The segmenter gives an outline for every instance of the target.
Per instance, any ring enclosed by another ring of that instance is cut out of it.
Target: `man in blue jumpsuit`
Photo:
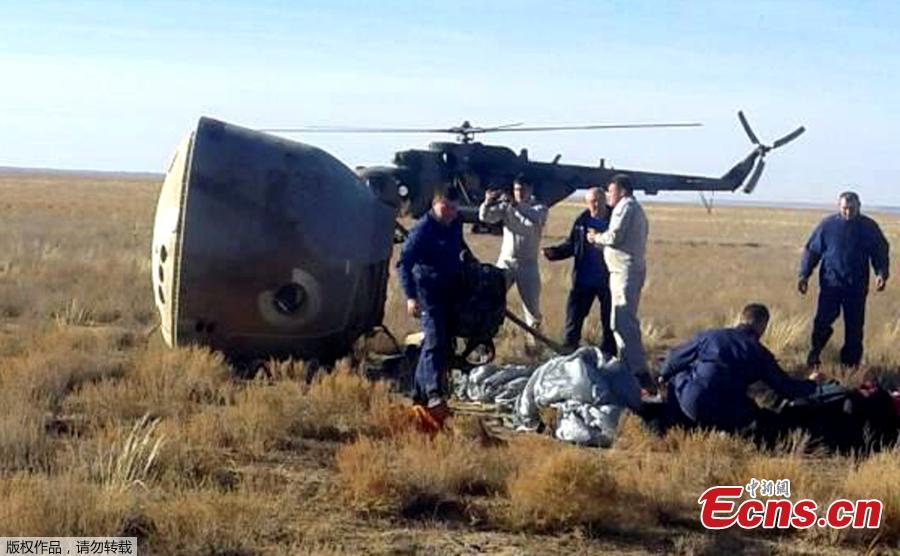
[[[741,323],[737,327],[711,330],[699,333],[686,343],[670,351],[660,373],[660,381],[668,383],[666,402],[675,421],[688,427],[710,428],[730,432],[751,432],[759,439],[773,439],[783,432],[774,413],[760,409],[747,393],[748,387],[755,382],[763,382],[783,398],[795,398],[814,394],[817,384],[812,380],[798,380],[790,377],[780,368],[773,355],[760,341],[767,327],[769,316],[768,308],[760,304],[750,304],[743,309]]]
[[[415,401],[441,420],[448,412],[444,399],[443,376],[447,369],[451,345],[449,326],[454,292],[458,288],[462,270],[463,253],[469,252],[463,237],[462,221],[458,218],[458,198],[455,188],[435,195],[431,210],[418,220],[411,229],[402,248],[397,264],[401,284],[407,299],[407,313],[413,317],[418,316],[425,336],[415,373]]]
[[[826,217],[814,230],[804,249],[799,272],[798,290],[802,295],[807,292],[809,278],[817,265],[821,263],[819,275],[819,295],[807,363],[811,368],[820,365],[820,354],[833,332],[832,324],[842,311],[844,319],[845,341],[839,356],[842,364],[853,367],[859,365],[863,352],[863,333],[866,301],[869,285],[869,264],[875,269],[875,291],[883,291],[889,275],[889,244],[875,221],[860,214],[860,200],[855,192],[843,192],[839,199],[839,213]]]
[[[602,331],[602,342],[600,348],[606,355],[615,356],[617,352],[617,346],[611,325],[612,304],[609,283],[609,272],[605,262],[602,250],[588,244],[586,239],[588,231],[603,232],[609,228],[609,209],[604,202],[604,195],[601,188],[595,187],[587,190],[585,197],[587,208],[575,220],[568,238],[557,246],[543,248],[544,256],[551,261],[563,260],[574,256],[574,267],[572,277],[572,286],[567,299],[565,330],[563,343],[567,350],[573,351],[579,347],[584,320],[589,313],[595,299],[599,300]]]

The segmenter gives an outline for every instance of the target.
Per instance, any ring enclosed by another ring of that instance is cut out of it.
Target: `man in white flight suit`
[[[620,174],[613,177],[606,190],[607,205],[613,207],[609,227],[605,232],[599,233],[592,230],[588,231],[588,242],[603,247],[604,258],[610,273],[610,288],[613,306],[611,322],[623,359],[647,391],[655,392],[655,385],[649,374],[642,341],[638,310],[642,288],[646,277],[646,262],[645,258],[648,229],[648,223],[642,208],[632,194],[632,184],[628,175]]]
[[[487,190],[484,201],[479,208],[479,219],[487,223],[503,223],[503,236],[500,254],[496,264],[506,271],[508,289],[514,282],[522,299],[526,323],[536,328],[540,328],[542,317],[540,309],[540,296],[541,284],[538,261],[539,246],[548,211],[544,205],[536,202],[532,195],[533,191],[532,185],[522,174],[515,179],[513,189],[513,197],[511,201],[501,200],[499,190]]]

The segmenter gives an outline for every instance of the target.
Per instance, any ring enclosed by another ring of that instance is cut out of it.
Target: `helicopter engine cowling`
[[[408,190],[399,179],[399,170],[391,166],[370,166],[358,168],[357,173],[368,189],[372,191],[380,201],[393,208],[395,212],[399,212],[402,207],[402,203],[408,194]]]
[[[169,345],[205,344],[235,359],[276,356],[331,359],[345,355],[359,336],[382,322],[394,223],[394,209],[379,199],[352,170],[321,149],[203,117],[194,132],[181,143],[168,170],[157,207],[152,248],[153,288],[164,340]]]

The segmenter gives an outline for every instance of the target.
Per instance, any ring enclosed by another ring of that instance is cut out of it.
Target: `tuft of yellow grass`
[[[808,348],[809,332],[811,325],[811,317],[807,315],[789,314],[783,314],[779,312],[773,312],[763,341],[776,356],[787,356],[801,354]]]
[[[92,310],[82,305],[77,298],[74,298],[61,308],[53,312],[52,317],[57,326],[61,327],[70,326],[85,326],[94,323],[94,316]]]
[[[159,419],[152,419],[146,414],[134,424],[132,428],[109,445],[106,451],[91,468],[90,473],[105,487],[116,492],[122,492],[134,486],[147,487],[152,477],[158,454],[165,437],[157,432]]]

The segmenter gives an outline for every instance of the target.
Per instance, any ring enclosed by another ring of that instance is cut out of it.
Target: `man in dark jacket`
[[[599,233],[607,230],[609,223],[609,210],[603,201],[604,195],[600,188],[595,187],[588,190],[585,196],[587,207],[575,220],[568,238],[561,244],[543,249],[544,256],[551,261],[563,260],[574,256],[574,267],[572,277],[572,287],[569,293],[567,302],[564,344],[566,348],[573,351],[578,348],[581,337],[584,320],[589,313],[595,299],[599,300],[602,331],[602,342],[600,349],[606,354],[614,357],[617,353],[617,346],[611,326],[611,317],[612,305],[609,284],[609,272],[605,263],[602,250],[588,244],[586,238],[589,229]]]
[[[668,382],[667,403],[683,424],[732,432],[738,432],[750,429],[759,437],[771,439],[781,433],[777,415],[761,409],[748,395],[748,387],[755,382],[763,382],[782,397],[790,399],[814,394],[817,384],[812,380],[799,380],[791,378],[780,368],[773,355],[760,341],[769,321],[769,310],[762,304],[749,304],[743,310],[741,323],[737,327],[711,330],[699,333],[686,343],[670,351],[660,373],[660,382]]]
[[[415,403],[424,406],[440,423],[449,412],[444,400],[443,375],[447,370],[451,341],[449,328],[454,291],[458,288],[463,265],[463,253],[468,251],[463,235],[462,222],[458,217],[458,199],[455,188],[435,195],[431,210],[418,220],[411,229],[402,248],[397,264],[401,284],[407,299],[407,311],[410,316],[419,318],[425,336],[415,373]]]
[[[840,353],[841,364],[857,367],[862,357],[865,307],[869,284],[869,264],[875,269],[875,291],[883,291],[889,276],[889,244],[875,221],[860,214],[860,200],[855,192],[843,192],[839,199],[839,213],[826,217],[814,230],[804,249],[799,272],[798,290],[802,295],[807,292],[809,278],[817,265],[821,263],[819,275],[819,295],[807,364],[812,367],[819,366],[821,352],[832,334],[832,324],[843,311],[845,331],[844,345]]]

